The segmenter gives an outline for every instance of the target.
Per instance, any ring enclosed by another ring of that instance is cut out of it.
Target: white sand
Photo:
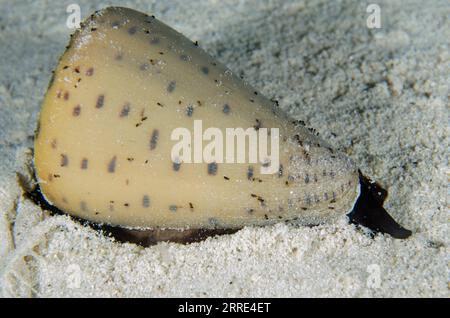
[[[65,6],[58,1],[1,1],[0,8],[0,296],[15,296],[293,296],[449,296],[448,246],[449,236],[447,197],[447,151],[449,143],[448,106],[450,67],[450,6],[447,1],[415,1],[381,3],[382,30],[369,30],[366,26],[366,6],[356,1],[208,1],[123,1],[124,5],[153,14],[200,44],[234,71],[244,74],[247,80],[269,97],[279,99],[281,107],[298,119],[303,119],[355,160],[364,172],[380,181],[389,189],[388,210],[404,226],[415,232],[408,240],[396,240],[381,235],[371,239],[345,222],[312,228],[294,227],[281,224],[263,228],[247,228],[233,235],[214,238],[187,246],[164,243],[148,248],[116,243],[65,217],[47,215],[32,203],[24,199],[15,177],[16,170],[25,173],[40,105],[53,69],[68,42],[70,30],[65,27]],[[79,1],[84,17],[94,10],[120,1]]]

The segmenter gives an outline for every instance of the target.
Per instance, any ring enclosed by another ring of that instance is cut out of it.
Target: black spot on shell
[[[186,114],[188,117],[192,117],[194,109],[192,105],[189,105],[186,109]]]
[[[307,173],[306,172],[304,180],[305,184],[308,184],[310,181],[309,174]]]
[[[81,169],[86,170],[88,167],[88,159],[84,158],[83,158],[81,162]]]
[[[153,129],[152,135],[150,141],[150,150],[154,150],[156,148],[159,136],[159,132],[156,128],[154,131]]]
[[[150,205],[150,199],[148,195],[144,195],[142,201],[142,205],[144,208],[148,208]]]
[[[73,116],[76,117],[80,116],[81,112],[81,107],[82,106],[78,105],[74,107],[72,113]]]
[[[96,108],[98,108],[98,109],[103,107],[104,105],[104,97],[105,99],[104,95],[99,95],[96,102]]]
[[[253,180],[253,178],[254,172],[253,167],[249,166],[247,172],[247,179],[249,180]]]
[[[130,27],[128,30],[128,32],[130,35],[134,35],[137,31],[137,27],[136,26],[132,26],[134,27]]]
[[[61,154],[61,159],[60,166],[63,167],[67,167],[69,163],[69,160],[67,155],[65,154]]]
[[[202,66],[201,69],[202,73],[206,75],[210,74],[209,73],[209,68],[205,66]]]
[[[283,175],[283,165],[281,164],[280,163],[278,173],[278,177],[282,177]]]
[[[126,117],[129,115],[130,109],[130,104],[126,103],[128,104],[125,104],[122,108],[120,112],[120,115],[119,115],[121,118]]]
[[[117,157],[115,155],[111,160],[108,165],[108,172],[110,173],[114,173],[115,171],[116,165],[116,161]]]
[[[230,106],[227,104],[226,103],[223,107],[223,113],[228,114],[230,113]]]
[[[175,81],[171,81],[167,87],[167,92],[171,93],[175,90],[176,86],[176,82]]]
[[[173,162],[173,170],[175,171],[179,171],[181,166],[181,163],[177,162]]]
[[[213,162],[214,163],[210,163],[208,164],[208,168],[207,170],[209,175],[216,175],[218,168],[217,163]]]
[[[258,119],[254,119],[256,120],[256,124],[254,125],[254,129],[258,131],[261,127],[262,125],[261,121]]]

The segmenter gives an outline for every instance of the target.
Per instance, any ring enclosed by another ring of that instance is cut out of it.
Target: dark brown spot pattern
[[[155,130],[153,130],[150,141],[150,150],[154,150],[156,148],[159,137],[159,132],[156,128]]]
[[[85,170],[88,169],[88,160],[87,158],[83,158],[81,162],[81,169]]]
[[[117,158],[115,155],[110,161],[108,164],[108,172],[110,173],[114,173],[116,168],[116,164]]]
[[[126,117],[129,115],[130,109],[130,104],[126,103],[128,104],[125,104],[122,108],[120,112],[120,115],[119,115],[121,118]]]
[[[208,166],[207,170],[209,175],[216,175],[218,168],[217,163],[213,162],[211,163],[209,163]]]
[[[142,205],[144,208],[148,208],[150,205],[150,197],[148,195],[144,195],[142,201]]]
[[[72,113],[73,116],[76,117],[80,116],[81,112],[81,107],[82,106],[78,105],[74,107]]]
[[[103,95],[99,95],[96,102],[96,108],[98,109],[103,107],[104,106],[104,102],[105,96]]]
[[[168,93],[172,93],[174,91],[176,87],[176,83],[175,81],[171,81],[168,85],[167,87],[167,91]]]
[[[61,154],[61,161],[60,163],[61,167],[67,167],[69,163],[69,160],[67,155],[65,154]]]

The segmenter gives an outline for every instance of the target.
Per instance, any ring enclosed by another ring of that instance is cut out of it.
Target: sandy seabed
[[[337,223],[310,228],[281,224],[260,228],[246,228],[233,235],[220,236],[190,245],[163,243],[147,248],[115,242],[65,216],[52,216],[25,198],[16,178],[16,172],[30,176],[28,168],[39,109],[54,67],[68,42],[71,31],[66,26],[66,6],[74,1],[1,0],[0,9],[0,295],[28,297],[78,296],[129,297],[141,296],[222,297],[303,297],[325,296],[364,297],[449,296],[449,249],[448,176],[450,57],[450,4],[446,1],[377,1],[381,9],[382,29],[369,29],[366,25],[368,2],[350,1],[96,1],[78,0],[83,17],[108,5],[126,6],[152,14],[200,44],[213,56],[246,79],[268,97],[278,99],[281,107],[295,119],[301,119],[353,159],[364,173],[381,182],[390,192],[386,207],[393,217],[415,233],[408,240],[397,240],[381,235],[371,238],[364,232],[347,223],[344,217]]]

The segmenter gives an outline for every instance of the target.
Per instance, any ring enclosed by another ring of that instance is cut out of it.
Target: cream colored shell
[[[92,221],[135,228],[234,228],[249,225],[261,225],[283,220],[297,220],[302,223],[315,223],[329,220],[350,210],[358,193],[358,174],[352,162],[342,154],[334,151],[323,141],[285,116],[269,101],[204,52],[199,46],[153,17],[129,9],[113,7],[103,10],[91,16],[74,35],[70,44],[60,61],[43,103],[40,118],[40,128],[35,139],[35,167],[42,192],[49,202],[67,213]],[[212,167],[205,163],[175,166],[170,157],[170,151],[175,142],[170,139],[171,130],[178,127],[192,128],[195,119],[202,119],[204,127],[264,127],[280,129],[280,173],[265,175],[259,173],[260,164],[234,164],[220,163]]]

